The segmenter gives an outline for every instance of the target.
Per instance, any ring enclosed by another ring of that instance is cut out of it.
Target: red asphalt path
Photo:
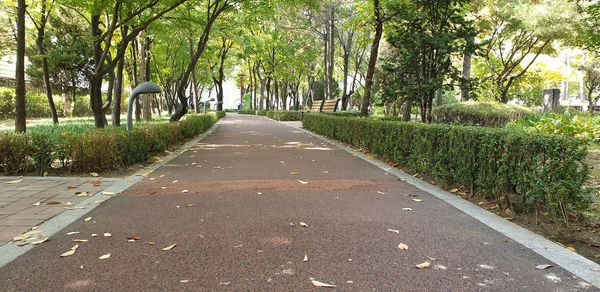
[[[405,183],[364,161],[293,128],[261,117],[239,115],[227,117],[213,134],[118,196],[114,197],[89,213],[90,221],[78,220],[44,243],[0,269],[0,291],[171,291],[262,290],[289,291],[324,289],[313,286],[312,279],[337,286],[339,290],[416,291],[566,291],[595,289],[560,267],[536,271],[536,265],[553,263],[432,196]],[[59,257],[74,245],[73,239],[86,239],[71,257]],[[416,269],[415,264],[431,262],[429,269]],[[408,250],[399,250],[399,243],[408,245]],[[128,237],[140,237],[136,242],[128,242]],[[109,253],[110,258],[102,260],[98,257]],[[168,252],[160,249],[174,244]]]

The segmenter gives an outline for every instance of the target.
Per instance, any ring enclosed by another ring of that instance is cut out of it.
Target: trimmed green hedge
[[[237,113],[241,114],[256,115],[256,110],[241,110]]]
[[[255,113],[255,115],[262,116],[266,116],[268,111],[269,110],[256,110]]]
[[[59,160],[75,172],[108,171],[113,170],[147,160],[151,157],[165,150],[171,145],[182,142],[208,130],[216,121],[215,115],[186,115],[183,120],[175,123],[165,123],[145,124],[135,128],[129,133],[123,128],[94,129],[79,133],[58,130],[40,133],[36,132],[28,134],[0,133],[0,173],[13,174],[34,170],[40,174],[47,170],[52,162]],[[216,116],[222,116],[218,112]]]
[[[337,117],[329,115],[308,113],[304,115],[303,126],[307,129],[334,139],[340,140],[355,147],[365,149],[391,160],[408,166],[420,173],[428,173],[444,186],[465,186],[472,189],[475,193],[500,202],[509,204],[518,212],[530,212],[535,210],[552,212],[556,214],[563,208],[574,210],[582,210],[591,203],[591,196],[584,184],[589,172],[585,162],[587,152],[585,144],[575,139],[516,131],[506,129],[396,122],[372,119]]]
[[[454,124],[491,127],[502,127],[510,122],[535,115],[535,111],[524,107],[490,102],[476,102],[470,101],[461,103],[453,103],[436,107],[433,110],[434,122],[439,123]]]
[[[298,111],[268,111],[266,115],[268,118],[279,121],[301,121],[302,119],[302,112]]]

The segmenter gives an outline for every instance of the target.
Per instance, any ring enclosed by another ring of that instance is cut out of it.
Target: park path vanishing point
[[[592,286],[530,250],[434,197],[406,183],[363,160],[294,128],[257,116],[234,115],[224,119],[214,133],[119,195],[108,200],[79,220],[73,223],[47,241],[0,269],[0,291],[73,291],[96,290],[102,291],[253,290],[297,291],[315,289],[315,285],[332,284],[343,290],[416,291],[550,291],[595,290]],[[545,270],[537,270],[536,265],[555,265]],[[431,265],[421,270],[415,266],[426,262]],[[77,249],[63,256],[77,244]]]

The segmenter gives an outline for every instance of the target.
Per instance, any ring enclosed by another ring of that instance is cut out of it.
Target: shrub
[[[361,113],[357,111],[340,111],[338,112],[334,112],[330,113],[326,112],[322,112],[322,114],[333,115],[333,116],[344,117],[360,117],[361,115]]]
[[[50,109],[48,105],[48,101],[45,93],[26,91],[26,116],[29,118],[48,118],[51,116]],[[15,105],[16,94],[14,88],[0,87],[0,119],[13,119],[15,114]],[[62,113],[62,100],[55,95],[54,97],[54,101],[59,117]]]
[[[471,188],[475,193],[511,206],[517,211],[547,210],[556,214],[565,208],[579,211],[589,205],[591,196],[584,185],[587,178],[588,170],[585,164],[586,152],[585,144],[577,140],[561,137],[535,134],[507,129],[431,124],[409,123],[371,119],[338,117],[328,115],[308,113],[304,115],[303,127],[315,132],[373,152],[393,161],[406,165],[418,172],[429,174],[444,186],[459,185]]]
[[[301,121],[302,119],[302,112],[298,111],[270,111],[266,113],[266,116],[272,119],[280,121]]]
[[[237,113],[241,114],[256,115],[256,110],[241,110]]]
[[[70,170],[77,172],[106,171],[148,160],[151,156],[166,150],[168,146],[178,143],[204,132],[214,124],[219,113],[213,115],[186,115],[184,119],[175,123],[148,123],[140,125],[129,132],[122,128],[93,129],[93,124],[85,123],[68,123],[58,126],[46,126],[32,127],[28,134],[21,134],[5,133],[0,135],[0,173],[15,173],[24,172],[33,168],[39,173],[43,173],[55,159],[70,163]]]
[[[587,142],[596,142],[600,141],[600,121],[597,117],[584,113],[566,111],[562,114],[556,113],[552,113],[534,116],[523,119],[519,121],[507,124],[507,128],[520,129],[533,132],[548,134],[554,134],[578,139]]]
[[[256,110],[255,113],[256,115],[261,116],[266,116],[268,111],[269,110]]]
[[[0,133],[0,172],[5,173],[17,173],[25,170],[25,167],[27,159],[27,154],[29,151],[28,137],[24,134],[8,133]]]
[[[89,100],[89,97],[85,96],[78,96],[73,105],[72,115],[75,117],[88,117],[93,116],[93,112],[92,112]]]
[[[488,102],[472,102],[454,103],[435,107],[433,110],[434,121],[438,123],[455,124],[479,126],[492,127],[503,127],[509,122],[518,120],[536,114],[533,110],[524,107]]]

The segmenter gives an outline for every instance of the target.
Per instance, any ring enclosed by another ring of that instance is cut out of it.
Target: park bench
[[[316,113],[323,112],[335,112],[340,99],[335,99],[337,100],[318,100],[314,101],[311,107],[308,112],[318,112]],[[302,113],[302,117],[304,113],[304,111],[303,110]]]

